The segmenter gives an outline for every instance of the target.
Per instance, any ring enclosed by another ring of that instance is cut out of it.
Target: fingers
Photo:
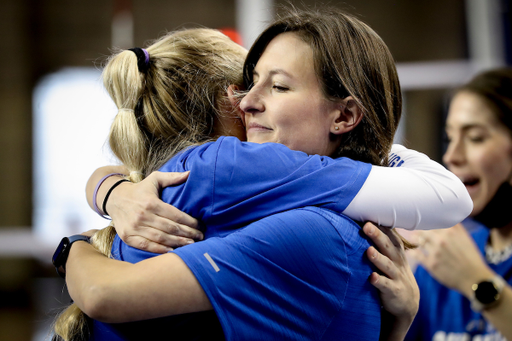
[[[124,239],[125,243],[135,248],[142,250],[160,254],[169,252],[176,248],[194,243],[192,239],[176,236],[171,236],[166,234],[162,232],[157,238],[153,233],[152,238],[153,240],[144,237],[140,235],[134,236],[129,236]],[[156,240],[165,242],[166,244],[155,241]]]
[[[384,256],[377,251],[372,245],[367,251],[367,255],[370,261],[389,278],[393,279],[398,277],[398,271],[396,266],[388,257]]]
[[[150,174],[147,178],[156,184],[160,188],[168,187],[169,186],[178,185],[186,181],[190,172],[163,172],[155,171]]]
[[[174,207],[175,206],[170,205],[159,200],[154,201],[154,209],[148,208],[148,210],[153,212],[160,217],[164,218],[166,220],[171,223],[176,223],[182,225],[184,225],[197,230],[199,228],[199,224],[198,220]],[[184,235],[186,236],[195,237],[192,235]],[[192,231],[189,232],[192,233]]]
[[[198,229],[199,223],[196,219],[161,200],[158,195],[159,190],[163,187],[181,184],[188,178],[189,172],[178,173],[154,172],[141,182],[125,189],[124,194],[117,210],[112,210],[115,214],[116,229],[121,239],[129,245],[143,250],[155,252],[167,252],[171,248],[179,247],[192,243],[196,240],[203,240],[203,234]]]
[[[388,294],[393,292],[394,287],[393,283],[390,279],[375,272],[373,272],[370,276],[370,280],[371,284],[384,294]]]
[[[135,229],[128,232],[126,230],[118,232],[120,238],[129,245],[144,250],[149,251],[147,243],[153,243],[161,245],[168,248],[174,248],[194,243],[197,240],[202,240],[203,236],[201,232],[184,225],[164,223],[163,227],[153,223],[151,226],[139,226]]]
[[[132,247],[145,251],[161,254],[166,253],[173,250],[173,248],[151,241],[143,237],[139,236],[133,236],[126,238],[125,243]]]
[[[172,239],[167,238],[169,237],[183,237],[187,239],[200,240],[204,238],[202,232],[195,228],[190,227],[186,225],[180,224],[160,217],[156,217],[151,223],[147,229],[147,233],[146,237],[151,240],[159,243],[171,246],[167,241]],[[144,228],[141,227],[141,233]]]
[[[371,239],[378,249],[382,254],[394,260],[402,259],[406,256],[403,253],[403,246],[400,240],[396,234],[391,229],[384,227],[380,228],[376,227],[373,223],[368,222],[363,226],[363,230],[366,235]]]
[[[158,198],[154,198],[147,201],[148,203],[145,211],[152,212],[157,215],[179,224],[188,226],[197,229],[198,227],[198,221],[194,218],[171,205],[165,203]],[[172,173],[155,171],[148,176],[148,180],[154,183],[157,188],[161,188],[181,184],[188,178],[189,172],[178,173],[176,172]]]

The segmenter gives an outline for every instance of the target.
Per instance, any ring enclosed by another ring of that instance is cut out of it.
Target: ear
[[[363,112],[357,103],[352,96],[348,96],[339,103],[340,107],[338,113],[334,119],[331,127],[330,132],[336,135],[340,135],[351,131],[360,123],[363,117]]]
[[[228,87],[227,91],[227,95],[230,102],[233,108],[235,113],[241,118],[244,126],[245,126],[245,117],[244,112],[240,109],[240,105],[241,97],[236,93],[244,90],[240,87],[233,84]]]

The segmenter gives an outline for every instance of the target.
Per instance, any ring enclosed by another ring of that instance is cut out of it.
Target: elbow
[[[473,202],[464,185],[460,182],[460,186],[451,187],[451,190],[439,194],[438,200],[432,202],[429,208],[423,212],[425,214],[417,214],[417,221],[415,226],[411,229],[427,230],[436,229],[443,229],[452,227],[460,223],[470,215],[473,209]],[[424,203],[418,203],[417,207],[421,206]],[[423,211],[418,208],[415,210],[418,212]]]
[[[473,202],[468,192],[464,186],[458,196],[459,198],[457,208],[453,211],[455,212],[454,217],[454,223],[450,227],[455,225],[459,223],[468,217],[472,213],[473,209]]]
[[[109,295],[106,289],[100,285],[92,285],[83,291],[83,293],[80,306],[83,312],[92,319],[97,320],[103,322],[110,322],[111,316],[109,316]]]
[[[90,287],[87,294],[87,298],[83,300],[83,312],[89,317],[95,320],[106,323],[118,323],[127,322],[132,321],[126,318],[126,312],[125,308],[126,300],[116,295],[116,290],[107,284],[105,285],[98,285]]]
[[[464,185],[463,186],[461,182],[461,187],[454,194],[453,199],[446,203],[447,205],[445,211],[449,212],[450,214],[441,215],[441,218],[445,220],[441,222],[439,228],[448,228],[460,223],[470,215],[473,209],[473,202],[471,198]]]

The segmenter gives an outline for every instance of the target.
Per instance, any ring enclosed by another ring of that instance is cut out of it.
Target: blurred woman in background
[[[420,304],[419,311],[407,336],[406,340],[512,340],[512,145],[512,68],[503,68],[482,73],[456,91],[450,105],[446,128],[449,144],[443,159],[449,169],[463,181],[474,203],[471,219],[446,230],[418,232],[420,248],[412,254],[421,264],[415,274],[420,290]],[[471,229],[470,235],[464,227]]]

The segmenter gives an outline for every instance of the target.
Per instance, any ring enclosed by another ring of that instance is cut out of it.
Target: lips
[[[247,129],[248,132],[250,130],[255,131],[268,131],[273,130],[269,128],[257,123],[253,122],[252,122],[248,124],[246,129]]]
[[[474,179],[465,180],[461,181],[463,182],[465,186],[473,186],[478,184],[479,183],[479,179],[474,178]]]
[[[480,182],[479,178],[471,175],[462,175],[454,174],[458,176],[458,178],[462,181],[465,186],[473,186],[479,183]]]
[[[459,176],[460,179],[463,183],[469,193],[472,197],[479,191],[480,179],[476,177],[472,176]]]

